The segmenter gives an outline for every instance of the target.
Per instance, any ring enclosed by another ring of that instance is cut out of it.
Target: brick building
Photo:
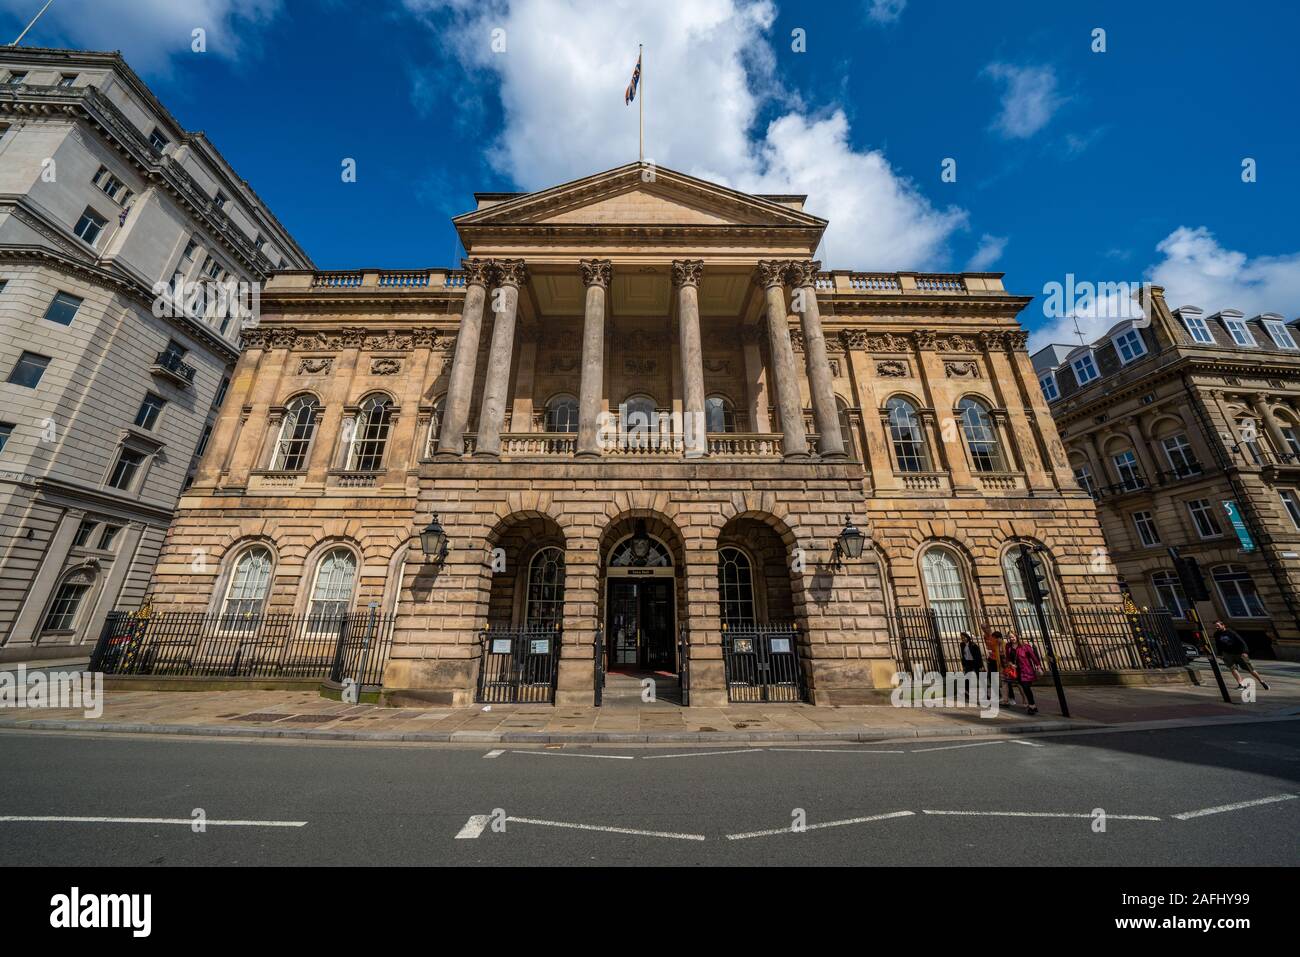
[[[889,617],[896,606],[970,612],[1024,601],[1008,570],[1008,550],[1019,541],[1040,544],[1058,606],[1118,609],[1121,595],[1112,570],[1095,560],[1103,544],[1092,501],[1076,484],[1029,360],[1016,316],[1028,300],[1005,292],[1000,275],[827,272],[813,258],[826,223],[803,209],[802,195],[750,196],[668,170],[633,164],[532,194],[478,194],[478,208],[454,219],[468,256],[459,270],[279,272],[263,292],[263,323],[247,332],[230,394],[195,482],[183,498],[154,580],[157,607],[236,615],[270,609],[300,614],[375,602],[398,617],[384,689],[427,700],[463,703],[473,698],[481,627],[549,623],[562,627],[557,703],[591,703],[596,630],[608,667],[689,673],[692,705],[724,702],[723,626],[794,622],[811,698],[817,703],[859,702],[890,683]],[[436,513],[449,539],[445,555],[426,556],[417,535]],[[836,555],[846,518],[870,536],[860,559]]]

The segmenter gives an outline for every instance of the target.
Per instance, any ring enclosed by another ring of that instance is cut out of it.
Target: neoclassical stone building
[[[173,524],[153,584],[158,607],[223,613],[367,606],[372,601],[398,616],[384,689],[432,701],[463,703],[473,699],[481,628],[547,623],[563,628],[556,703],[590,704],[597,629],[609,667],[690,673],[692,705],[726,701],[721,646],[724,626],[794,622],[811,699],[817,703],[859,702],[891,681],[889,623],[894,607],[1004,608],[1024,598],[1007,573],[1009,548],[1022,541],[1043,545],[1055,600],[1062,608],[1119,608],[1114,572],[1095,559],[1103,544],[1092,501],[1076,484],[1026,352],[1017,314],[1029,300],[1005,292],[1000,275],[825,272],[813,258],[825,226],[796,195],[751,196],[661,168],[633,164],[533,194],[478,194],[478,208],[454,219],[468,256],[459,270],[280,272],[263,292],[263,323],[251,330],[212,441]],[[835,544],[848,519],[870,536],[861,559],[838,556]],[[425,556],[417,535],[436,513],[450,540],[445,555]]]

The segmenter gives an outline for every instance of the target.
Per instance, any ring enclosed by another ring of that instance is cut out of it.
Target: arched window
[[[1222,606],[1229,617],[1237,618],[1248,617],[1267,617],[1267,612],[1259,596],[1250,573],[1243,565],[1223,565],[1214,569],[1213,574],[1214,581],[1222,602]]]
[[[986,406],[977,400],[968,398],[962,400],[958,405],[957,410],[974,470],[978,472],[997,472],[1004,471],[1003,460],[993,420]]]
[[[896,469],[900,472],[924,472],[930,470],[928,451],[921,422],[914,406],[904,398],[894,397],[887,402],[890,435],[894,453]]]
[[[845,450],[849,457],[855,460],[859,459],[853,425],[847,403],[837,396],[835,400],[836,404],[838,421]]]
[[[719,548],[718,581],[719,598],[722,622],[729,628],[752,626],[756,621],[752,566],[748,555],[740,549],[732,547]]]
[[[547,402],[545,413],[544,431],[556,433],[576,433],[578,429],[579,404],[577,399],[570,395],[560,395],[554,397]]]
[[[237,559],[230,577],[223,603],[222,615],[229,617],[255,616],[261,613],[269,590],[272,566],[272,554],[266,546],[257,545],[243,552]]]
[[[531,626],[547,626],[558,628],[562,626],[564,614],[565,563],[563,549],[552,546],[540,549],[533,557],[529,565],[525,615],[525,624]]]
[[[1259,432],[1259,424],[1254,418],[1250,416],[1237,420],[1237,432],[1239,447],[1250,463],[1257,466],[1264,464],[1264,454],[1261,446],[1262,438]]]
[[[377,471],[382,469],[392,417],[392,402],[387,396],[375,395],[367,398],[362,402],[355,424],[345,468],[352,471]]]
[[[348,613],[351,607],[357,567],[355,555],[348,549],[340,547],[329,550],[317,564],[308,611],[309,618],[312,622],[321,623],[328,619],[336,619]]]
[[[1002,562],[1004,575],[1018,631],[1022,635],[1039,636],[1041,631],[1034,603],[1029,599],[1017,560],[1020,552],[1019,546],[1012,546],[1004,552]],[[1049,581],[1048,572],[1041,556],[1031,550],[1030,559],[1036,572],[1043,581]],[[1045,612],[1050,628],[1054,625],[1054,602],[1050,590],[1045,599]]]
[[[671,555],[666,547],[656,539],[646,537],[640,540],[645,551],[643,556],[637,554],[637,536],[630,536],[617,545],[612,551],[609,562],[610,567],[670,567],[672,563]]]
[[[736,415],[732,403],[724,397],[719,395],[706,397],[705,405],[706,433],[733,433],[738,431]]]
[[[294,398],[288,405],[281,426],[270,469],[280,471],[301,471],[306,468],[308,455],[319,417],[320,405],[314,396],[305,395]]]
[[[66,577],[60,585],[50,606],[41,628],[41,633],[76,631],[78,615],[85,597],[90,590],[94,580],[93,573],[85,569],[79,569]]]
[[[922,558],[922,572],[928,606],[936,613],[937,623],[942,633],[949,634],[965,631],[973,632],[969,603],[959,561],[951,551],[945,548],[935,547],[926,551]]]

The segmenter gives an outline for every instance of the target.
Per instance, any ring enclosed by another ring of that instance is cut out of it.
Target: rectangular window
[[[1182,315],[1183,321],[1194,342],[1205,344],[1213,344],[1215,340],[1206,322],[1201,316],[1189,315]]]
[[[20,356],[10,373],[7,382],[27,388],[36,388],[40,381],[50,361],[49,357],[44,356],[30,352],[24,351]]]
[[[148,430],[152,430],[156,424],[163,408],[167,400],[149,391],[142,402],[134,422],[136,426]]]
[[[102,233],[107,220],[88,206],[81,216],[74,230],[75,234],[89,245],[93,247]]]
[[[197,457],[202,457],[206,449],[212,433],[212,425],[210,424],[205,426],[195,453]]]
[[[1299,348],[1290,331],[1282,320],[1264,319],[1263,325],[1278,348],[1293,350]]]
[[[224,210],[229,202],[229,199],[223,191],[219,190],[215,193],[214,202],[218,209]]]
[[[1280,430],[1287,444],[1289,456],[1288,461],[1293,462],[1300,460],[1300,439],[1293,428],[1283,427]]]
[[[188,260],[193,259],[194,255],[197,250],[199,244],[196,238],[191,237],[187,244],[183,253],[183,258]]]
[[[1225,610],[1230,617],[1267,617],[1267,613],[1258,594],[1252,579],[1248,572],[1241,566],[1225,566],[1215,570],[1213,577]]]
[[[1089,466],[1085,464],[1074,469],[1074,477],[1079,486],[1089,494],[1093,499],[1097,497],[1096,487]]]
[[[1046,399],[1050,402],[1059,398],[1059,392],[1054,373],[1049,372],[1039,377],[1040,386]]]
[[[1112,460],[1121,486],[1125,490],[1135,490],[1145,487],[1146,483],[1142,476],[1134,451],[1130,449],[1113,456]]]
[[[47,615],[42,630],[46,632],[68,631],[73,629],[78,609],[90,585],[82,583],[65,582],[59,589]]]
[[[1207,499],[1200,499],[1187,502],[1188,508],[1197,531],[1201,538],[1210,538],[1222,535],[1222,529],[1214,511],[1212,503]]]
[[[1228,317],[1223,317],[1225,327],[1237,345],[1245,347],[1255,347],[1257,344],[1244,319]]]
[[[1181,478],[1199,474],[1203,470],[1194,455],[1186,434],[1181,433],[1162,440],[1162,446],[1171,469],[1176,477]]]
[[[1072,361],[1072,366],[1077,382],[1081,386],[1099,377],[1099,373],[1094,358],[1090,352]]]
[[[105,525],[100,537],[98,544],[99,550],[111,550],[117,536],[121,530],[121,526]]]
[[[70,88],[74,86],[78,77],[78,74],[61,74],[57,86],[63,88]]]
[[[1300,502],[1295,491],[1291,490],[1280,490],[1279,495],[1284,507],[1296,529],[1300,529]]]
[[[9,85],[20,85],[25,82],[28,74],[24,71],[11,71],[7,77],[6,82]]]
[[[80,523],[76,532],[72,543],[73,547],[84,547],[87,543],[99,523],[92,519],[83,519]]]
[[[170,141],[156,126],[152,131],[149,138],[151,146],[161,154]]]
[[[0,453],[2,453],[7,445],[14,428],[14,424],[5,422],[0,422]]]
[[[1141,543],[1149,548],[1160,544],[1160,537],[1152,516],[1149,511],[1141,511],[1133,514],[1134,521]]]
[[[1123,364],[1127,364],[1145,355],[1147,351],[1145,343],[1137,329],[1130,329],[1117,336],[1112,340]]]
[[[117,460],[112,470],[108,483],[110,487],[124,491],[130,491],[136,476],[145,459],[145,454],[129,448],[123,448],[120,452]]]
[[[76,296],[63,292],[58,292],[51,301],[44,315],[44,319],[67,326],[71,324],[83,300]]]
[[[216,394],[213,405],[218,406],[222,405],[225,399],[228,389],[230,381],[228,377],[223,377]]]
[[[1165,571],[1154,575],[1152,581],[1159,602],[1174,618],[1183,619],[1187,618],[1187,611],[1191,606],[1187,600],[1180,581],[1174,573]]]
[[[115,201],[124,205],[130,198],[132,194],[125,184],[110,171],[107,167],[101,166],[93,180],[94,184],[103,192]]]

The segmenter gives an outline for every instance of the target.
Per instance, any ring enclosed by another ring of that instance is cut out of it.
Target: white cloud
[[[120,50],[133,68],[142,73],[157,74],[169,72],[172,58],[180,56],[214,55],[232,60],[257,47],[259,30],[279,13],[282,0],[92,0],[88,2],[55,2],[23,41],[25,46],[65,46],[98,51]],[[41,6],[31,0],[0,0],[0,9],[12,14],[26,24]],[[192,30],[202,27],[206,32],[206,55],[191,52]]]
[[[868,18],[879,23],[888,23],[897,21],[905,8],[907,0],[870,0],[867,12]]]
[[[972,272],[984,272],[1000,258],[1008,242],[1008,237],[998,237],[986,233],[981,236],[980,243],[977,249],[965,266],[965,271]]]
[[[1001,101],[1001,110],[991,126],[1007,138],[1020,139],[1028,138],[1044,127],[1065,100],[1058,92],[1055,71],[1051,66],[1018,66],[995,62],[985,67],[984,74],[1005,85]]]
[[[823,257],[829,265],[881,269],[942,267],[951,233],[965,225],[966,213],[957,209],[936,209],[908,179],[895,172],[879,150],[853,148],[846,114],[839,110],[811,113],[778,81],[776,53],[766,37],[777,11],[767,0],[680,0],[670,3],[499,0],[485,10],[461,0],[404,0],[463,62],[469,82],[486,78],[496,84],[504,116],[502,133],[489,147],[491,164],[524,189],[543,188],[636,160],[638,105],[625,106],[623,96],[641,41],[645,44],[644,76],[646,157],[661,165],[748,191],[809,193],[807,209],[830,220]],[[778,115],[762,129],[756,129],[762,109],[776,104]],[[492,51],[493,30],[504,30],[505,52]]]
[[[1199,306],[1208,313],[1227,308],[1239,309],[1248,316],[1266,312],[1278,312],[1292,319],[1300,310],[1300,252],[1273,256],[1250,257],[1245,253],[1224,248],[1206,226],[1191,228],[1181,226],[1159,243],[1156,248],[1164,257],[1148,269],[1149,280],[1166,288],[1166,298],[1172,307],[1187,304]]]

